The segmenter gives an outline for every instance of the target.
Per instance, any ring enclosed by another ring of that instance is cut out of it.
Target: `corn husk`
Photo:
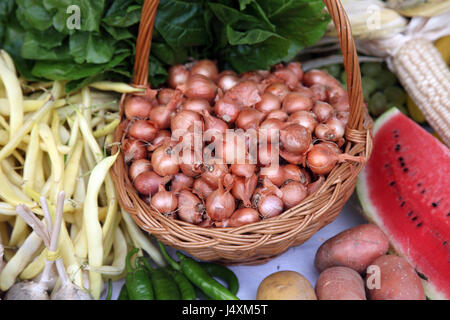
[[[450,9],[450,1],[446,0],[387,0],[387,7],[396,10],[400,14],[409,17],[417,17],[415,16],[429,17],[436,16]]]
[[[386,7],[385,2],[378,0],[341,0],[342,3],[349,18],[352,29],[353,36],[357,39],[369,39],[382,38],[391,34],[400,32],[404,30],[407,24],[407,20],[394,10]],[[332,37],[336,37],[337,35],[333,22],[329,24],[326,35]]]

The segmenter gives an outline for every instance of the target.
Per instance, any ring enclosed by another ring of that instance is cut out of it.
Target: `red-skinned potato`
[[[345,266],[353,269],[360,273],[364,272],[369,264],[378,257],[386,253],[389,247],[389,242],[385,234],[375,224],[363,224],[344,231],[329,239],[319,247],[314,262],[317,269],[320,272],[330,267],[337,266]]]
[[[366,297],[364,282],[359,273],[352,269],[345,267],[338,266],[336,267],[332,267],[325,270],[320,274],[316,282],[315,290],[318,300],[367,300]]]
[[[366,277],[366,285],[368,289],[368,296],[370,300],[425,300],[426,298],[421,281],[414,269],[404,258],[393,255],[383,255],[374,260],[369,267]],[[377,286],[377,276],[379,276],[378,289]]]

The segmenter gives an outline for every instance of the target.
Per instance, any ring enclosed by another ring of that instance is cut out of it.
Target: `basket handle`
[[[344,64],[347,76],[347,86],[350,108],[350,114],[347,129],[363,130],[364,104],[362,90],[362,85],[359,62],[355,44],[353,37],[349,20],[342,5],[340,0],[323,0],[330,14],[336,28],[344,60]],[[133,84],[137,86],[147,87],[148,83],[148,62],[153,31],[154,24],[159,0],[145,0],[142,11],[136,47],[136,58],[135,62]]]

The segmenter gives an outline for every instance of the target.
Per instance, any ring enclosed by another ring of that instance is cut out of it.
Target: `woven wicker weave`
[[[128,168],[121,153],[113,168],[113,177],[121,206],[128,212],[139,226],[159,239],[165,244],[184,251],[201,260],[214,261],[229,265],[235,264],[248,265],[261,264],[281,254],[291,247],[300,245],[306,241],[317,231],[335,219],[354,190],[357,176],[365,163],[343,163],[336,166],[319,189],[300,204],[276,217],[236,228],[204,228],[178,220],[168,218],[152,210],[138,195],[128,177]],[[324,0],[338,33],[344,59],[344,63],[347,74],[348,91],[351,110],[347,129],[345,150],[348,154],[362,156],[368,159],[372,149],[371,123],[367,119],[363,101],[359,64],[349,21],[339,0]],[[148,88],[148,60],[154,22],[159,1],[147,0],[144,4],[137,43],[135,70],[133,82],[135,86]],[[124,124],[116,128],[115,141],[121,141],[124,135]],[[121,103],[121,113],[123,117],[123,103]]]

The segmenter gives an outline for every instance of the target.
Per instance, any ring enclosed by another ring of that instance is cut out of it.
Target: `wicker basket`
[[[121,153],[113,168],[112,173],[121,206],[128,212],[140,227],[153,235],[165,244],[177,249],[182,250],[201,260],[212,261],[229,265],[238,264],[254,265],[263,263],[281,254],[291,247],[300,245],[306,241],[317,231],[335,219],[354,190],[357,177],[364,164],[342,163],[335,167],[321,187],[297,206],[276,217],[236,228],[203,228],[180,220],[170,219],[152,210],[138,195],[128,177],[128,168]],[[346,132],[346,141],[345,150],[348,154],[364,156],[367,160],[372,150],[371,125],[367,118],[363,101],[359,63],[349,22],[340,1],[332,0],[324,0],[337,29],[347,74],[348,91],[351,109],[349,121]],[[135,69],[133,85],[148,88],[148,60],[154,22],[159,1],[148,0],[144,3],[137,43]],[[117,127],[115,134],[115,141],[120,142],[124,135],[124,125]],[[123,118],[123,103],[121,103],[121,113]]]

